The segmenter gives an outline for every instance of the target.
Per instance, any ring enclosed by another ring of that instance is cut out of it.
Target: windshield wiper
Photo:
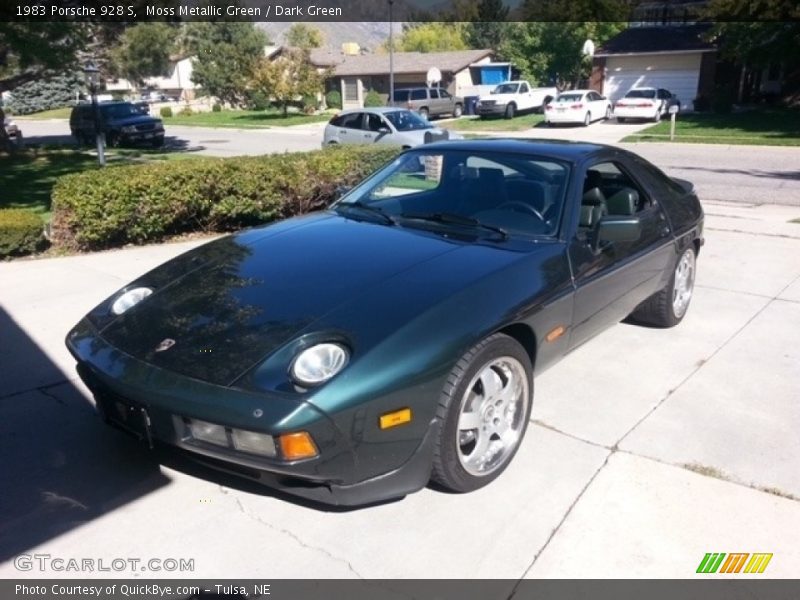
[[[352,202],[344,202],[339,204],[335,207],[337,210],[343,208],[355,208],[377,216],[383,220],[385,224],[393,225],[397,224],[394,218],[386,213],[381,209],[359,201]]]
[[[410,213],[402,214],[401,218],[412,220],[419,220],[470,227],[479,228],[497,233],[505,240],[509,237],[506,230],[496,226],[485,224],[474,218],[452,213],[443,213],[424,214]]]

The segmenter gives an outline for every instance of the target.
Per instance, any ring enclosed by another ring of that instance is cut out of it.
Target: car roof
[[[483,139],[457,140],[438,142],[416,147],[415,150],[461,150],[471,152],[498,152],[515,153],[549,157],[574,162],[594,154],[608,152],[616,153],[625,152],[619,148],[590,142],[583,142],[534,138],[485,138]]]
[[[364,112],[378,114],[383,114],[393,112],[412,112],[405,108],[385,106],[383,107],[370,107],[346,109],[338,113],[338,115],[342,115],[356,113]]]

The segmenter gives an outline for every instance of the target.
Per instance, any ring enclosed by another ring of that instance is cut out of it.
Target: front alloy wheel
[[[532,370],[530,360],[524,349],[513,339],[503,334],[495,334],[472,348],[456,365],[443,391],[438,412],[442,423],[434,456],[432,478],[451,491],[466,492],[483,487],[502,473],[516,453],[527,427],[532,399]]]

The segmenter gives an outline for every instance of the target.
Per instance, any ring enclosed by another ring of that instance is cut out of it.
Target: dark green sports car
[[[180,448],[199,461],[297,495],[327,503],[355,505],[406,495],[433,481],[450,490],[466,492],[488,484],[508,466],[526,433],[533,397],[533,377],[606,328],[626,318],[660,327],[674,326],[684,317],[692,295],[697,254],[703,243],[703,211],[690,183],[667,178],[659,169],[630,152],[602,145],[531,140],[485,140],[432,143],[406,152],[341,197],[330,209],[219,239],[176,258],[137,279],[91,311],[67,336],[67,344],[105,419],[147,441]]]

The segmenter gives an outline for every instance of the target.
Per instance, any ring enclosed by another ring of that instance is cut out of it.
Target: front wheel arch
[[[494,333],[504,334],[512,338],[521,345],[528,355],[532,366],[535,368],[538,344],[536,335],[532,328],[522,323],[515,323],[504,327]]]

